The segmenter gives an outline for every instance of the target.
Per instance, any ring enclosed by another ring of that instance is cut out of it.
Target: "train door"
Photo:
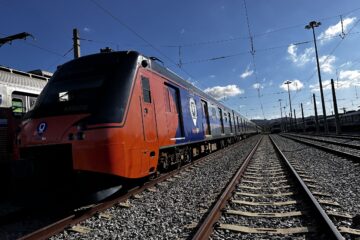
[[[205,135],[211,135],[211,133],[209,117],[208,105],[206,101],[202,100],[201,101],[203,113],[203,126],[205,133]]]
[[[156,158],[157,140],[157,132],[156,119],[154,105],[154,100],[151,94],[151,88],[149,78],[141,75],[141,84],[142,92],[141,103],[142,117],[144,140],[145,147],[142,158],[143,159],[142,164],[142,171],[147,173],[155,170],[157,157]]]
[[[230,128],[230,132],[233,133],[233,129],[232,125],[231,114],[232,113],[228,112],[228,116]]]
[[[141,77],[142,93],[142,112],[144,127],[143,125],[144,131],[144,137],[146,142],[153,142],[157,140],[155,124],[155,115],[152,96],[151,97],[150,83],[149,78],[143,76]]]
[[[179,89],[175,87],[165,83],[164,87],[165,103],[165,114],[167,123],[168,133],[169,134],[171,139],[174,140],[183,140],[185,135],[184,132],[184,127],[182,118],[182,114],[180,104],[180,98]]]
[[[223,113],[222,109],[220,108],[218,108],[219,114],[220,115],[219,118],[220,120],[221,134],[224,134],[225,133],[224,128]]]

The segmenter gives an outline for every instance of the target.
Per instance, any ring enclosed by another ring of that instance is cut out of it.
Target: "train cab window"
[[[141,79],[143,95],[144,102],[149,103],[151,103],[151,95],[149,79],[147,78],[142,76]]]
[[[14,98],[12,100],[12,107],[13,113],[17,114],[21,114],[25,112],[25,107],[24,103],[22,99]]]
[[[31,97],[30,95],[29,100],[29,106],[31,110],[34,106],[36,102],[37,98],[38,97]]]

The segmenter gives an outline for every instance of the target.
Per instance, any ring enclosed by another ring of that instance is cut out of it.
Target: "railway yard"
[[[1,203],[0,222],[0,239],[172,239],[358,239],[360,235],[360,177],[359,155],[360,138],[345,136],[321,136],[284,133],[282,134],[264,135],[258,134],[202,157],[182,166],[121,191],[99,202],[65,206],[56,200],[43,206],[41,200],[35,206],[4,197]]]

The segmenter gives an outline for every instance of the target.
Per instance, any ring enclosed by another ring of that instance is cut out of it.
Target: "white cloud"
[[[289,89],[290,91],[294,91],[301,90],[304,86],[302,82],[299,80],[295,79],[293,80],[285,80],[279,87],[285,91],[289,90],[288,89],[288,85],[284,82],[291,81],[291,83],[289,85]]]
[[[272,86],[273,85],[273,81],[271,79],[268,84],[270,86]]]
[[[83,30],[85,32],[91,32],[93,30],[88,27],[84,27]]]
[[[250,66],[248,65],[246,69],[240,76],[240,77],[244,79],[252,75],[254,72],[253,70],[250,70]]]
[[[289,59],[295,64],[299,66],[302,66],[309,62],[313,59],[314,49],[312,48],[306,48],[302,54],[299,54],[297,53],[298,49],[296,45],[292,44],[288,47],[287,51],[289,55]]]
[[[218,100],[225,97],[231,97],[239,95],[244,93],[244,90],[240,89],[238,86],[234,85],[229,85],[225,86],[217,86],[210,88],[205,89],[204,91],[212,96],[216,99]]]
[[[263,89],[264,87],[264,85],[259,83],[256,83],[251,86],[255,89]]]
[[[215,76],[217,75],[211,75],[208,77],[213,78],[217,77]]]
[[[342,70],[339,74],[339,79],[338,81],[334,81],[334,85],[335,89],[345,89],[349,88],[353,86],[360,86],[360,70],[345,70],[347,71]],[[330,80],[326,80],[321,82],[324,90],[330,90],[331,88],[331,82]],[[320,90],[318,82],[317,84],[311,85],[309,87],[313,92],[317,91],[321,91]]]
[[[326,56],[321,56],[319,59],[320,68],[322,72],[328,73],[332,73],[334,69],[333,64],[335,62],[336,58],[334,55],[324,55]]]
[[[342,32],[342,28],[341,21],[338,22],[338,23],[329,27],[317,37],[319,38],[317,39],[321,40],[321,43],[323,43],[330,40],[333,37],[341,34]],[[347,18],[343,19],[343,29],[345,33],[348,29],[348,28],[356,19],[356,17],[351,17],[353,18]]]

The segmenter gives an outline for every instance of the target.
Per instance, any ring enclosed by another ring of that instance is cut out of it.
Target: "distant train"
[[[339,118],[340,122],[341,130],[345,132],[360,132],[360,110],[356,111],[349,111],[345,113],[339,114]],[[304,118],[305,123],[304,125],[302,119],[297,119],[296,123],[292,127],[292,131],[296,131],[301,132],[304,128],[306,132],[316,132],[316,122],[314,116]],[[286,129],[289,130],[290,126],[289,120],[285,127],[285,120],[281,123],[277,121],[271,124],[271,132],[277,133]],[[335,132],[336,128],[335,115],[331,115],[327,116],[327,120],[328,126],[330,132]],[[319,127],[319,131],[324,131],[324,123],[323,116],[318,116]]]
[[[45,86],[51,74],[46,72],[43,72],[39,70],[31,72],[24,72],[0,66],[0,161],[12,160],[15,158],[14,153],[14,149],[15,135],[17,127],[20,124],[22,116],[31,109],[40,93]]]
[[[60,66],[41,93],[33,109],[25,115],[18,140],[21,158],[36,161],[35,165],[43,167],[52,174],[61,171],[82,174],[88,173],[95,177],[114,176],[126,179],[142,178],[185,162],[189,162],[193,157],[216,150],[258,132],[257,126],[232,109],[228,108],[161,65],[153,58],[148,58],[135,51],[123,51],[121,52],[106,52],[85,56],[71,61]]]

